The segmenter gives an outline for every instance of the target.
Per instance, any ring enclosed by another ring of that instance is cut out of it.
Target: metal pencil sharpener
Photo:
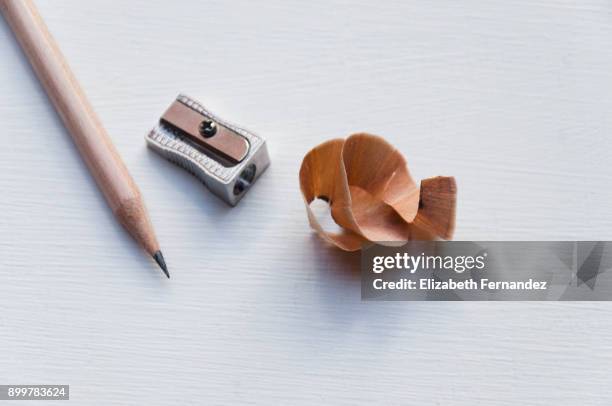
[[[249,131],[228,123],[215,116],[200,104],[186,96],[180,94],[162,116],[158,124],[146,137],[147,145],[161,155],[195,175],[214,193],[232,206],[236,205],[262,173],[266,170],[270,162],[265,140]]]

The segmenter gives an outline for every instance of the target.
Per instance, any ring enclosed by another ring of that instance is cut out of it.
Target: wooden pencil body
[[[81,155],[117,218],[149,253],[153,254],[159,249],[139,191],[108,135],[80,87],[58,47],[38,13],[32,0],[0,0],[0,10],[11,27],[23,50],[66,127],[70,133]]]

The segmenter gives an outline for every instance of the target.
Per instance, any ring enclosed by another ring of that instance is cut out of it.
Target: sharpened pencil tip
[[[163,255],[161,251],[157,251],[153,256],[153,257],[159,266],[167,277],[167,278],[171,278],[167,268]]]

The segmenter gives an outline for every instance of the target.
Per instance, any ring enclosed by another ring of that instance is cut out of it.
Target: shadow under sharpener
[[[226,122],[217,117],[197,102],[184,95],[179,95],[160,119],[159,123],[145,138],[149,147],[170,161],[177,164],[196,176],[215,194],[232,206],[236,205],[270,164],[269,157],[265,140],[247,130]]]

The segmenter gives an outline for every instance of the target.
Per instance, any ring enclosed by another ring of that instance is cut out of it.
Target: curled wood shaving
[[[456,199],[456,184],[453,177],[436,177],[423,180],[419,188],[410,175],[405,159],[400,152],[380,137],[360,132],[345,139],[333,139],[314,148],[304,157],[300,171],[300,186],[305,202],[310,225],[323,239],[345,251],[357,251],[369,242],[444,239],[451,239],[454,232]],[[326,232],[318,221],[310,206],[316,198],[329,202],[332,219],[342,228],[340,232]]]

